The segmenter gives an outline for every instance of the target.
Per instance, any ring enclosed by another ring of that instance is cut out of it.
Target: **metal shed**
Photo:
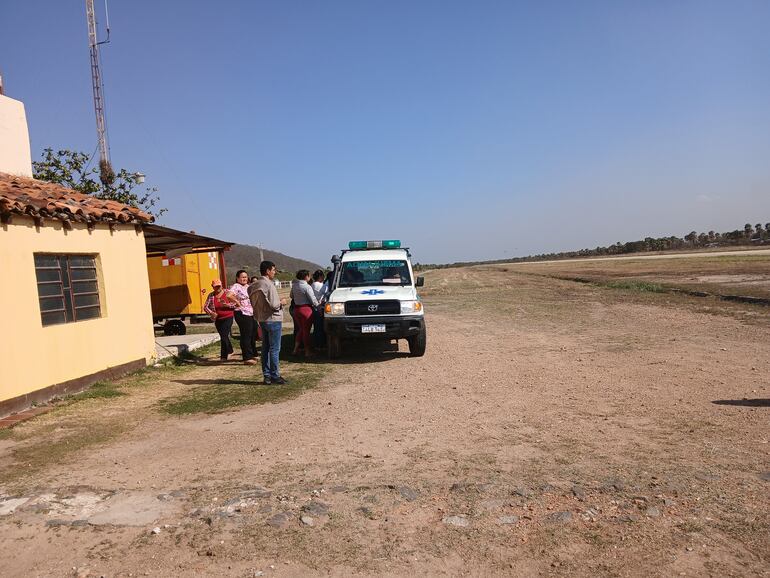
[[[218,278],[226,284],[226,274],[224,254],[234,243],[156,225],[147,225],[143,227],[146,241],[148,274],[149,278],[153,318],[154,323],[163,323],[164,332],[168,335],[177,335],[186,333],[185,319],[194,321],[201,316],[205,316],[203,309],[207,295],[211,288],[211,281]]]

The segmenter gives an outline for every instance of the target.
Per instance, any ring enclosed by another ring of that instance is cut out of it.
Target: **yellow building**
[[[54,396],[80,390],[97,380],[122,374],[145,366],[155,355],[145,242],[142,226],[152,218],[139,210],[116,202],[97,199],[54,184],[0,173],[0,263],[3,281],[0,285],[0,301],[3,313],[0,325],[0,417]]]
[[[126,205],[81,194],[65,187],[33,179],[27,122],[23,103],[0,95],[0,297],[0,417],[62,394],[83,389],[98,379],[116,376],[144,366],[155,354],[143,227],[152,221],[150,215]]]
[[[76,192],[63,186],[33,179],[28,130],[23,104],[0,93],[0,279],[0,418],[57,395],[79,391],[98,380],[112,378],[146,366],[156,356],[147,259],[170,253],[198,260],[197,254],[189,257],[183,253],[213,252],[224,276],[224,262],[220,253],[232,244],[155,225],[151,216],[136,208]],[[185,292],[183,304],[174,304],[181,312],[189,300]],[[196,292],[206,291],[196,286]]]

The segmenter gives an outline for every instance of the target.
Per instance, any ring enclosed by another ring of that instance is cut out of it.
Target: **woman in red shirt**
[[[230,335],[234,319],[234,310],[239,305],[234,295],[230,292],[223,289],[222,283],[218,278],[211,282],[213,290],[208,297],[204,309],[211,317],[220,336],[221,345],[220,356],[222,360],[234,359],[233,347],[230,339]]]

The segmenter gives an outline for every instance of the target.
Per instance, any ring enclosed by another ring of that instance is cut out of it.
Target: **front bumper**
[[[390,316],[380,316],[332,317],[327,315],[324,319],[324,328],[327,334],[347,338],[406,338],[418,334],[425,326],[424,316],[420,315]],[[361,326],[372,324],[385,324],[386,333],[362,333]]]

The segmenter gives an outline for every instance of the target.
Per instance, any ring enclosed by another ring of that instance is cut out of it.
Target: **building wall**
[[[0,172],[21,176],[32,177],[32,171],[29,136],[24,106],[22,102],[0,95]]]
[[[30,218],[14,216],[11,223],[0,225],[0,261],[3,281],[0,288],[0,403],[51,386],[73,380],[138,360],[151,361],[155,353],[144,235],[132,225],[119,225],[113,233],[106,225],[99,225],[90,233],[83,224],[73,224],[73,230],[64,230],[59,221],[48,221],[38,229]],[[99,255],[101,304],[102,318],[42,327],[33,254],[37,252],[62,253],[87,253]]]

